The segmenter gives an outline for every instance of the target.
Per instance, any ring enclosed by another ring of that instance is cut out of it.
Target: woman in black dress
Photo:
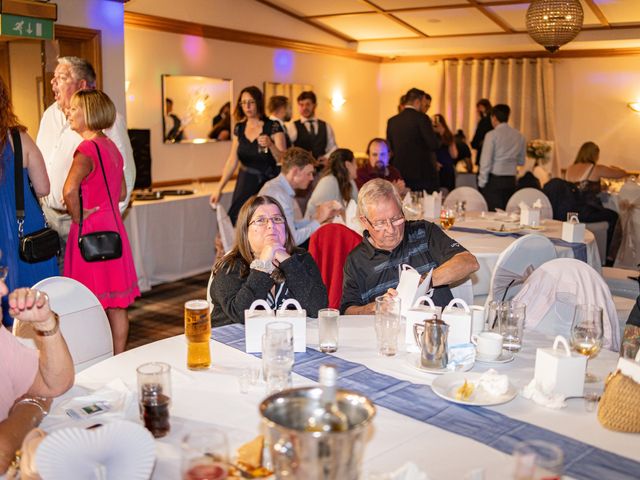
[[[231,151],[223,169],[222,177],[217,190],[210,198],[211,204],[217,204],[224,188],[240,163],[240,168],[233,194],[231,206],[228,213],[234,226],[239,210],[249,197],[257,193],[265,182],[275,177],[280,173],[276,163],[286,148],[285,137],[281,126],[277,121],[269,120],[264,113],[264,105],[262,92],[255,85],[243,89],[239,96],[234,113],[234,117],[237,123],[234,129]]]

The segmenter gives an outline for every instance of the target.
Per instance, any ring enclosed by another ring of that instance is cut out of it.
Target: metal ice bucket
[[[318,386],[285,390],[270,396],[261,403],[260,412],[266,425],[267,439],[270,449],[274,471],[277,479],[357,480],[360,476],[367,431],[376,411],[372,402],[365,397],[352,391],[338,390],[337,395],[338,408],[346,415],[349,425],[348,430],[341,432],[309,432],[304,429],[306,421],[312,414],[313,410],[320,407],[321,390]]]

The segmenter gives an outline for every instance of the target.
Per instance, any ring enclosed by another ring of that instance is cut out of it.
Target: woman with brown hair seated
[[[279,308],[286,299],[292,298],[298,301],[309,317],[317,317],[318,310],[326,307],[328,302],[326,288],[322,281],[318,268],[310,254],[305,251],[296,248],[282,208],[276,200],[268,196],[252,196],[241,208],[236,225],[236,238],[234,247],[213,267],[210,294],[213,306],[212,325],[217,326],[233,323],[244,323],[244,312],[257,299],[265,299],[271,308]]]

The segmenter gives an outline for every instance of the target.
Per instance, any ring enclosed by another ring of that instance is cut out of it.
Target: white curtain
[[[554,105],[554,65],[550,59],[539,58],[533,59],[516,59],[444,60],[443,71],[442,113],[453,131],[462,128],[470,141],[473,136],[478,120],[475,103],[482,98],[488,98],[492,104],[504,103],[511,107],[510,125],[522,132],[527,141],[539,139],[555,142]],[[551,153],[551,171],[554,176],[559,176],[559,163],[554,152]]]

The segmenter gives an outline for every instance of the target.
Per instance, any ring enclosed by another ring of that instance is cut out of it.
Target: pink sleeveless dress
[[[83,207],[89,209],[99,206],[100,208],[83,221],[82,234],[98,231],[119,231],[122,241],[122,256],[117,259],[87,263],[83,258],[78,245],[79,225],[72,222],[67,243],[64,266],[64,275],[79,281],[90,289],[97,297],[104,308],[127,308],[140,294],[130,244],[118,207],[118,202],[123,176],[123,159],[115,144],[108,137],[97,137],[92,141],[84,140],[75,150],[93,159],[93,170],[81,183]],[[109,203],[109,199],[96,148],[96,142],[99,147],[111,196],[115,218]]]

